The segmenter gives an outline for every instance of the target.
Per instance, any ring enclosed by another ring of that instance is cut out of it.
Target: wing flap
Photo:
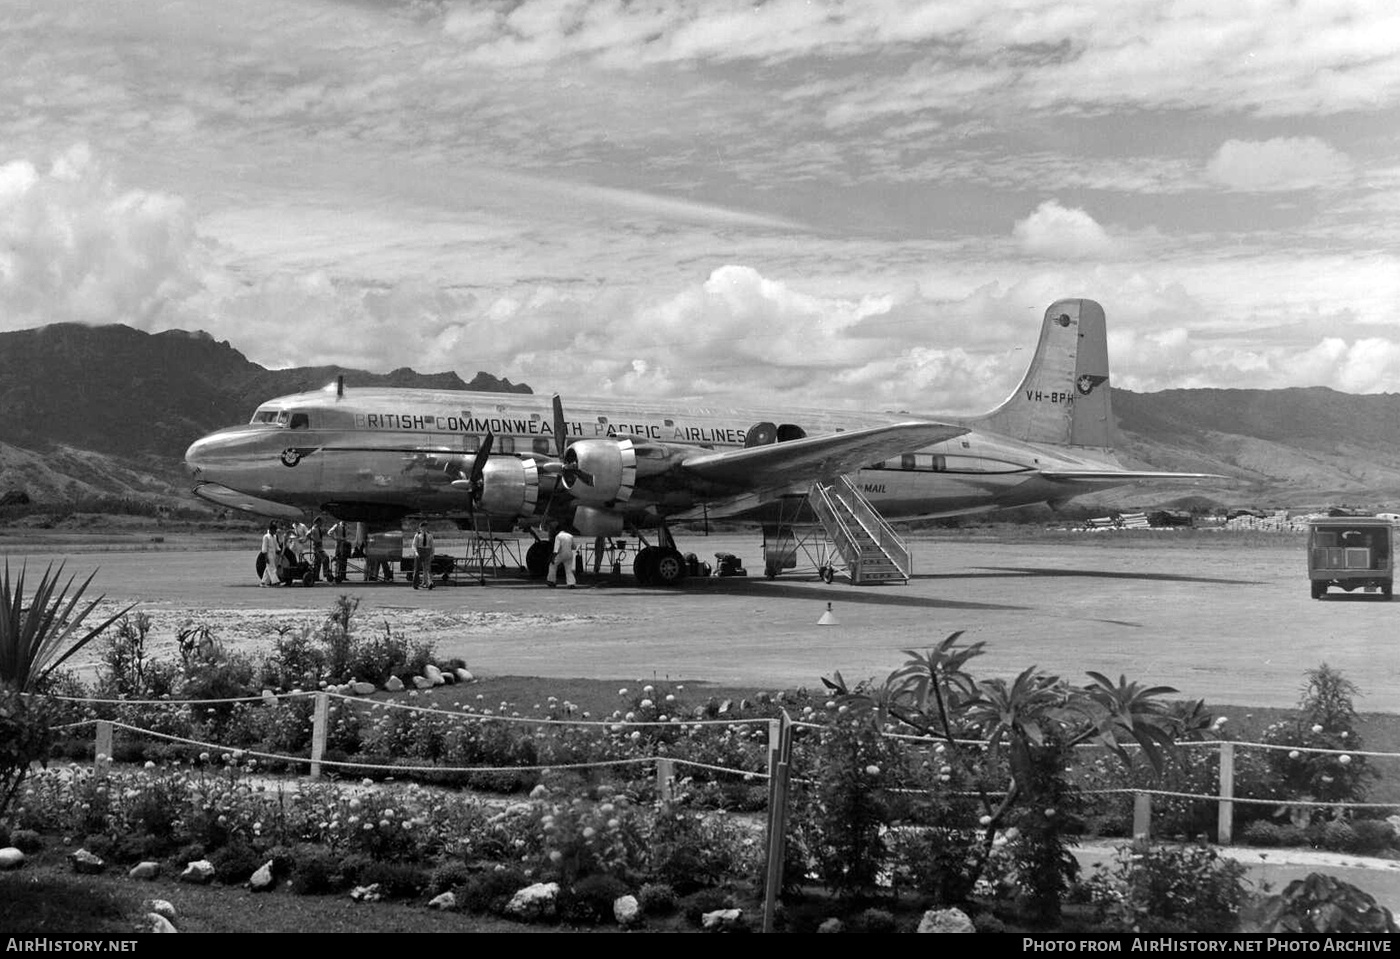
[[[945,423],[920,421],[902,423],[810,437],[753,447],[687,456],[678,466],[682,471],[701,480],[746,489],[764,488],[839,476],[905,452],[923,448],[969,432],[968,428]]]

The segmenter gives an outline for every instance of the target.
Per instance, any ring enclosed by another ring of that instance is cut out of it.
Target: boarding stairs
[[[815,482],[808,491],[807,502],[820,521],[833,545],[845,561],[853,585],[896,582],[907,583],[912,574],[912,559],[907,545],[848,477],[842,476],[830,483]]]

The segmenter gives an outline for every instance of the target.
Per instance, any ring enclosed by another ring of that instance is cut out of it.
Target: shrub
[[[415,864],[398,862],[370,862],[361,868],[352,885],[379,885],[382,896],[392,899],[411,899],[417,896],[429,885],[430,876],[427,870]]]
[[[297,895],[319,895],[337,891],[337,879],[340,867],[339,859],[333,851],[328,848],[303,844],[294,848],[291,878],[291,889]]]
[[[733,907],[733,899],[729,894],[717,889],[703,889],[682,898],[679,907],[685,919],[692,925],[701,926],[703,916],[708,913]]]
[[[1340,852],[1359,852],[1360,841],[1355,829],[1347,822],[1339,820],[1332,820],[1321,824],[1313,832],[1315,845],[1326,850]]]
[[[1394,826],[1383,820],[1364,819],[1353,821],[1352,826],[1356,833],[1357,839],[1356,851],[1363,854],[1374,855],[1391,849],[1395,846],[1396,836]]]
[[[642,885],[637,894],[638,903],[643,915],[650,916],[662,916],[669,915],[675,912],[678,906],[678,898],[675,890],[669,883],[646,883]]]
[[[434,868],[428,880],[428,890],[435,895],[450,891],[454,891],[467,885],[473,876],[472,870],[463,863],[455,860],[442,863]]]
[[[1247,845],[1271,848],[1282,846],[1282,831],[1279,825],[1267,820],[1254,820],[1245,827],[1242,834],[1243,839]]]
[[[1091,882],[1091,900],[1099,906],[1107,924],[1127,931],[1151,933],[1211,933],[1232,931],[1247,894],[1244,877],[1248,871],[1243,864],[1222,856],[1205,844],[1189,846],[1157,846],[1141,843],[1120,848],[1114,866]]]
[[[1303,879],[1292,882],[1279,894],[1264,897],[1249,910],[1240,931],[1256,933],[1395,933],[1400,931],[1390,910],[1378,905],[1373,897],[1351,884],[1325,874],[1313,873]]]
[[[515,893],[531,884],[531,880],[520,870],[513,868],[500,868],[473,876],[463,889],[459,897],[461,908],[473,913],[501,915]]]
[[[884,934],[897,932],[897,925],[894,915],[885,909],[872,907],[865,910],[855,920],[856,930],[867,933]]]
[[[215,867],[215,879],[219,882],[231,885],[245,882],[267,861],[267,857],[259,854],[251,845],[242,841],[234,841],[210,855],[209,860]]]
[[[616,900],[630,891],[628,885],[617,877],[601,874],[595,874],[581,878],[567,893],[562,904],[562,913],[566,921],[582,925],[596,925],[613,920],[613,905]]]

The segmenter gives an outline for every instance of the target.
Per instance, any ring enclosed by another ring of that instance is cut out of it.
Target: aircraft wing
[[[1119,469],[1080,470],[1068,469],[1042,469],[1039,475],[1048,480],[1087,484],[1119,485],[1137,481],[1178,481],[1227,480],[1231,477],[1218,474],[1150,471],[1139,471]]]
[[[905,452],[925,447],[969,432],[968,428],[939,422],[917,421],[809,437],[758,446],[687,456],[677,465],[680,471],[703,481],[744,489],[758,489],[838,476]]]

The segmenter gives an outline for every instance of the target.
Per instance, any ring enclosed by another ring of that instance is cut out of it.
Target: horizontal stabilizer
[[[1139,481],[1182,481],[1227,480],[1231,478],[1220,474],[1121,470],[1110,469],[1098,470],[1065,470],[1047,469],[1040,471],[1040,475],[1046,480],[1086,484],[1101,484],[1110,486]]]
[[[284,504],[248,495],[217,483],[205,482],[195,486],[192,491],[196,496],[221,506],[240,510],[271,518],[297,519],[305,515],[301,509]]]
[[[750,489],[787,485],[842,475],[903,453],[929,446],[969,432],[968,428],[945,423],[918,421],[822,435],[718,452],[705,452],[685,458],[679,465],[684,472],[704,481]]]

